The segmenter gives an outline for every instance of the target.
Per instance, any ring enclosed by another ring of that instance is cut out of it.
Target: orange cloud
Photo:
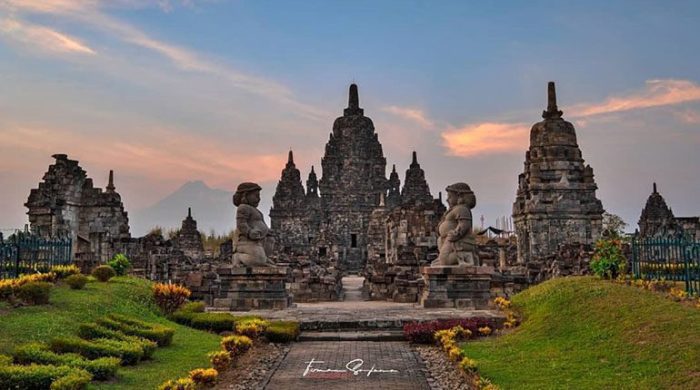
[[[527,148],[528,142],[529,127],[523,123],[502,123],[487,122],[483,123],[470,124],[460,128],[454,128],[446,130],[441,134],[443,142],[448,151],[448,155],[465,157],[469,157],[492,153],[500,153],[507,152],[522,151]]]
[[[700,85],[690,80],[682,80],[666,79],[664,80],[648,80],[645,87],[640,91],[624,96],[614,96],[607,99],[601,103],[576,105],[569,109],[569,115],[573,117],[583,117],[655,107],[673,105],[700,100]]]
[[[64,129],[32,126],[4,126],[3,133],[4,140],[0,149],[0,166],[15,160],[19,161],[31,153],[49,156],[55,153],[67,153],[69,157],[106,170],[113,169],[121,174],[155,178],[162,180],[187,181],[196,178],[201,178],[213,185],[229,184],[244,180],[265,182],[277,180],[287,158],[286,152],[275,154],[256,153],[246,149],[240,145],[231,144],[204,137],[189,135],[180,132],[161,128],[139,130],[142,136],[138,141],[132,138],[127,141],[123,134],[79,134]],[[91,173],[95,178],[100,176],[96,173]]]
[[[414,122],[424,128],[430,128],[434,126],[434,123],[429,119],[422,109],[416,108],[394,106],[382,107],[382,111],[388,112],[392,114],[400,117]]]
[[[46,27],[27,23],[16,19],[7,18],[0,21],[0,33],[10,37],[17,41],[24,43],[48,52],[72,53],[87,54],[94,55],[96,52],[78,39]]]

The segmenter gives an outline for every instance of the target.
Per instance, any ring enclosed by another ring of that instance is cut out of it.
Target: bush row
[[[65,336],[52,339],[50,343],[51,350],[58,353],[76,353],[90,359],[95,359],[103,357],[115,357],[120,359],[122,364],[127,365],[135,365],[143,358],[144,354],[143,349],[138,345],[123,341],[111,339],[101,338],[93,340],[86,340],[73,336]]]
[[[55,390],[81,390],[85,389],[92,378],[91,374],[82,369],[65,366],[43,365],[33,365],[28,366],[14,365],[0,365],[0,389],[44,390],[48,389]]]
[[[134,319],[114,314],[97,320],[97,324],[109,329],[119,331],[127,335],[141,337],[155,342],[160,346],[167,346],[172,342],[172,338],[174,334],[174,329],[160,325],[147,323]]]
[[[39,343],[30,343],[18,347],[14,352],[13,356],[16,363],[25,365],[34,364],[65,366],[84,369],[93,375],[94,379],[99,380],[106,380],[115,376],[117,369],[120,364],[120,359],[115,357],[105,357],[92,360],[88,360],[77,354],[70,353],[62,354],[58,354],[50,350],[46,345]]]
[[[408,341],[415,343],[426,344],[430,344],[434,342],[433,336],[437,331],[450,329],[456,326],[460,326],[464,329],[468,330],[474,335],[486,333],[486,328],[489,328],[488,334],[492,330],[498,328],[497,324],[493,319],[485,318],[470,318],[468,319],[438,320],[426,322],[417,322],[404,325],[403,330],[404,335]]]
[[[79,325],[78,335],[82,338],[88,340],[103,338],[111,339],[128,342],[141,347],[144,359],[150,359],[158,346],[156,342],[140,337],[128,335],[118,330],[110,329],[95,323],[87,323]]]

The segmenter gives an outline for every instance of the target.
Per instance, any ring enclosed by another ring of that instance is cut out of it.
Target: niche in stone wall
[[[357,235],[356,233],[352,233],[351,236],[351,248],[357,248]]]

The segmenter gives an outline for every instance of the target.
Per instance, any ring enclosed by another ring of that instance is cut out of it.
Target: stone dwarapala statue
[[[475,207],[476,203],[475,195],[468,185],[460,182],[451,185],[446,188],[449,208],[443,216],[438,226],[438,243],[439,257],[430,264],[433,266],[478,265],[475,236],[472,232],[472,216],[471,209]]]
[[[263,214],[256,208],[260,201],[260,194],[261,188],[257,183],[244,182],[239,185],[233,197],[233,204],[237,207],[236,218],[236,227],[233,238],[233,262],[234,266],[246,266],[250,267],[269,266],[275,265],[267,256],[265,249],[265,240],[268,235],[269,229],[265,223],[263,218]]]

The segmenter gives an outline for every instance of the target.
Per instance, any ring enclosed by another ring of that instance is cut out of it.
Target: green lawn
[[[479,369],[483,376],[505,389],[700,389],[700,310],[677,303],[655,293],[628,286],[619,285],[589,277],[555,279],[533,287],[513,297],[513,302],[526,319],[519,328],[512,333],[499,337],[467,343],[462,347],[467,356],[477,360]]]
[[[162,316],[152,302],[151,298],[150,281],[128,277],[117,277],[107,283],[89,282],[83,290],[72,290],[65,286],[54,288],[51,293],[51,305],[23,307],[9,310],[6,305],[0,308],[0,354],[9,353],[19,344],[30,341],[47,341],[56,336],[75,334],[80,323],[92,321],[107,314],[114,313],[132,316],[151,322],[160,323],[176,329],[172,345],[162,348],[158,348],[152,360],[142,362],[137,366],[120,368],[117,379],[107,383],[92,382],[90,389],[152,389],[166,380],[186,376],[190,369],[209,366],[206,354],[219,349],[220,336],[185,327],[169,321]]]

